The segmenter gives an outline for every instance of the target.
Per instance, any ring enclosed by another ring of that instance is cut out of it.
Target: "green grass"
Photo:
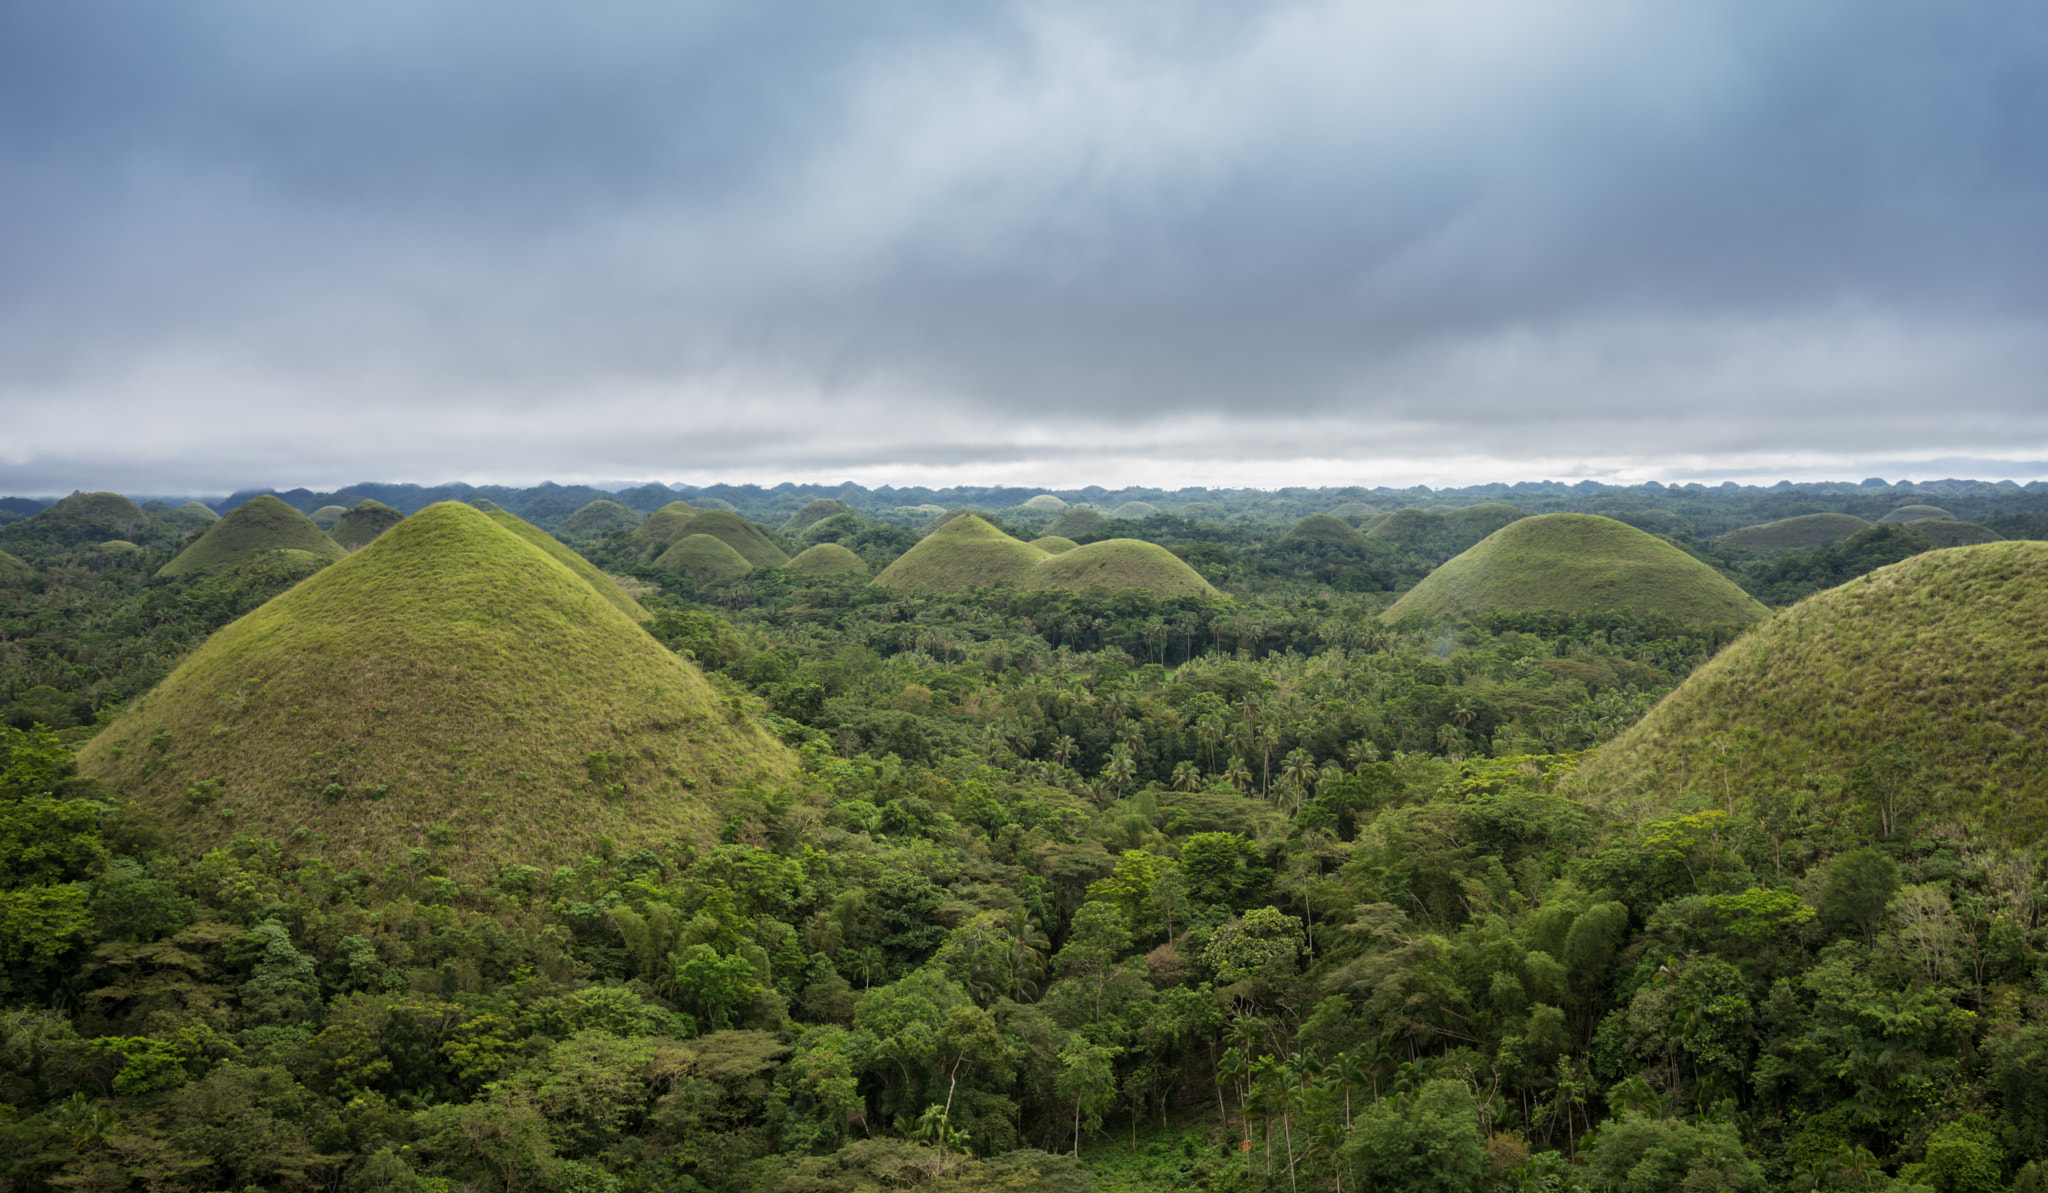
[[[486,516],[575,573],[611,604],[636,622],[652,621],[652,614],[615,581],[582,556],[536,526],[501,509],[489,512]]]
[[[1150,503],[1142,501],[1130,501],[1117,506],[1108,516],[1113,519],[1130,520],[1138,520],[1155,515],[1159,512],[1158,508]]]
[[[1767,614],[1764,607],[1719,573],[1664,541],[1612,519],[1585,514],[1551,514],[1517,520],[1432,572],[1381,616],[1390,623],[1413,617],[1431,620],[1489,612],[1554,612],[1583,616],[1619,612],[1670,617],[1699,624],[1728,625],[1753,623]]]
[[[725,583],[745,575],[753,569],[753,565],[729,544],[708,534],[693,534],[684,537],[669,547],[654,561],[655,565],[677,573],[700,585]]]
[[[353,551],[366,545],[380,535],[403,520],[404,515],[389,506],[371,499],[364,499],[349,510],[333,526],[329,537],[346,550]]]
[[[1049,554],[1061,554],[1074,549],[1079,545],[1074,540],[1058,536],[1049,535],[1030,540],[1029,545]]]
[[[1777,614],[1703,666],[1634,727],[1596,754],[1577,781],[1586,797],[1634,815],[1692,803],[1744,802],[1760,795],[1804,793],[1810,815],[1834,815],[1871,796],[1871,788],[1808,785],[1809,776],[1845,775],[1884,757],[1895,738],[1919,769],[1898,786],[1921,816],[1973,812],[2027,842],[2048,834],[2048,665],[2048,619],[2039,615],[2041,595],[2048,590],[2048,542],[2001,542],[1916,555],[1811,597]]]
[[[14,587],[26,584],[35,579],[39,573],[21,560],[10,554],[0,550],[0,586]]]
[[[1280,543],[1302,543],[1327,546],[1335,546],[1363,550],[1375,545],[1365,535],[1340,518],[1327,514],[1314,514],[1301,520],[1281,538]]]
[[[699,510],[683,501],[673,501],[654,511],[629,535],[629,540],[645,554],[657,554],[672,542],[688,533],[683,527]]]
[[[1101,532],[1109,519],[1101,512],[1087,507],[1073,507],[1066,510],[1046,528],[1045,535],[1073,539]]]
[[[307,516],[324,531],[329,530],[344,516],[348,513],[348,508],[340,505],[327,505],[317,509]]]
[[[837,515],[852,512],[850,506],[840,500],[828,498],[820,498],[807,503],[789,518],[779,530],[786,535],[800,535],[814,525]]]
[[[1355,527],[1370,518],[1376,516],[1382,512],[1378,507],[1361,502],[1354,501],[1345,503],[1325,512],[1327,516],[1337,518]]]
[[[1879,522],[1912,522],[1927,519],[1953,519],[1954,515],[1943,508],[1922,504],[1911,504],[1896,508],[1881,517]]]
[[[1364,522],[1364,534],[1370,539],[1417,549],[1454,554],[1469,548],[1496,531],[1529,515],[1516,507],[1501,503],[1482,503],[1467,507],[1438,507],[1426,510],[1411,507],[1372,517]]]
[[[2004,536],[1979,524],[1945,519],[1923,519],[1908,523],[1911,529],[1924,535],[1939,548],[1979,545],[1984,543],[2004,541]]]
[[[309,518],[273,495],[262,494],[245,502],[211,525],[198,539],[158,570],[158,576],[167,577],[226,570],[259,551],[300,550],[338,560],[347,552],[318,528]]]
[[[1742,527],[1721,536],[1715,543],[1720,547],[1759,553],[1770,553],[1809,549],[1839,542],[1872,525],[1866,520],[1852,515],[1837,513],[1818,513],[1793,517],[1753,526]]]
[[[1056,513],[1067,509],[1070,504],[1052,494],[1039,494],[1023,502],[1017,508],[1034,512],[1043,511]]]
[[[730,510],[694,509],[683,502],[674,502],[655,512],[633,533],[632,540],[650,560],[658,560],[661,555],[683,539],[695,535],[706,535],[723,541],[748,562],[751,567],[781,567],[790,558],[749,521]]]
[[[629,530],[637,528],[643,522],[640,514],[616,502],[599,498],[579,508],[561,523],[557,531],[563,537],[573,539],[595,539],[616,530]]]
[[[721,699],[693,666],[663,647],[573,571],[478,510],[441,502],[219,631],[79,752],[81,771],[167,820],[181,851],[198,853],[248,833],[285,839],[342,867],[400,862],[408,849],[429,847],[459,883],[473,882],[510,857],[538,866],[574,861],[610,838],[623,850],[706,833],[720,817],[720,794],[751,784],[777,784],[793,774],[793,758],[732,700]],[[209,800],[188,800],[187,791],[218,777],[222,790]]]
[[[963,592],[986,586],[1022,587],[1034,566],[1048,558],[1045,553],[1004,533],[977,514],[962,513],[931,532],[876,577],[876,585],[901,591]]]
[[[144,548],[133,542],[121,539],[113,539],[97,544],[94,548],[95,553],[104,556],[134,556],[144,553]]]
[[[836,543],[820,543],[804,550],[790,560],[786,567],[792,573],[809,576],[849,574],[866,574],[869,566],[854,552]]]
[[[1044,558],[1028,575],[1026,587],[1075,591],[1112,590],[1134,587],[1146,589],[1161,597],[1218,595],[1215,589],[1185,562],[1157,544],[1131,539],[1110,539]]]

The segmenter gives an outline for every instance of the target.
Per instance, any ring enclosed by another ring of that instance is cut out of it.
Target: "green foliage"
[[[1343,1155],[1367,1188],[1415,1190],[1419,1193],[1477,1193],[1487,1173],[1487,1157],[1477,1109],[1462,1082],[1433,1079],[1410,1096],[1377,1102],[1357,1117],[1342,1144]]]
[[[1709,1189],[1753,1193],[1766,1187],[1765,1174],[1744,1147],[1734,1126],[1724,1123],[1657,1120],[1632,1111],[1603,1126],[1587,1147],[1587,1171],[1592,1187],[1602,1193],[1676,1193]]]

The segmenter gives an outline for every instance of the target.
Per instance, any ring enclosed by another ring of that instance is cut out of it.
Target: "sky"
[[[0,493],[187,492],[392,481],[1283,486],[1598,479],[1612,482],[2048,476],[2048,23],[2033,2],[1474,0],[781,3],[776,0],[361,0],[322,6],[252,0],[0,3]]]

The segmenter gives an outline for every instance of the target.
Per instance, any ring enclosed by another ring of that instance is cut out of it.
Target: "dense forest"
[[[1510,516],[1594,512],[1638,528],[1774,607],[1941,548],[1963,523],[1996,540],[2043,537],[2048,489],[1946,482],[1746,488],[1502,485],[1463,491],[970,491],[816,489],[442,490],[370,485],[277,494],[305,515],[371,500],[406,514],[442,498],[499,506],[557,535],[646,606],[647,634],[700,667],[735,712],[762,722],[799,760],[791,781],[721,793],[720,823],[701,837],[595,850],[572,865],[452,865],[445,837],[373,865],[337,863],[309,835],[235,835],[236,794],[202,781],[163,808],[81,775],[73,753],[222,627],[331,565],[302,551],[265,551],[221,570],[157,575],[210,521],[166,498],[143,524],[52,523],[39,502],[1,503],[0,667],[0,1175],[12,1189],[673,1190],[1687,1190],[2035,1191],[2048,1179],[2048,955],[2040,844],[1939,783],[1905,736],[1873,735],[1788,787],[1698,781],[1643,809],[1582,798],[1575,781],[1600,750],[1744,631],[1650,612],[1491,611],[1389,621],[1393,601]],[[870,581],[962,505],[1014,536],[1157,543],[1215,585],[1215,595],[1007,588],[903,592]],[[836,543],[864,568],[826,576],[757,565],[713,580],[661,565],[635,529],[673,500],[741,515],[784,556]],[[1868,523],[1815,546],[1728,539],[1731,532],[1830,513]],[[619,524],[573,523],[599,499],[635,512]],[[611,761],[593,752],[589,787],[602,793]],[[191,849],[202,822],[226,847]]]

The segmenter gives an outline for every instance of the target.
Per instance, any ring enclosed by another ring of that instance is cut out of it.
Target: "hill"
[[[347,553],[300,512],[272,494],[262,494],[234,508],[156,572],[159,577],[174,577],[193,573],[221,571],[234,566],[260,551],[299,550],[337,560]]]
[[[146,543],[174,543],[175,532],[122,495],[109,492],[75,492],[26,519],[0,527],[0,547],[28,556],[87,546],[114,539]]]
[[[689,532],[683,528],[699,510],[683,501],[673,501],[652,512],[629,536],[629,541],[644,554],[657,554],[675,540],[685,536]]]
[[[32,581],[38,576],[38,572],[13,555],[0,550],[0,587],[18,587]]]
[[[1035,512],[1042,511],[1058,513],[1068,508],[1069,503],[1051,494],[1039,494],[1028,499],[1020,504],[1017,508]]]
[[[1382,512],[1378,507],[1358,501],[1350,501],[1326,511],[1327,516],[1340,519],[1355,527],[1367,519],[1377,515]]]
[[[1112,539],[1080,546],[1061,554],[1047,556],[1030,572],[1025,586],[1036,589],[1060,589],[1079,592],[1094,589],[1114,590],[1132,587],[1144,588],[1161,597],[1216,596],[1217,591],[1185,562],[1157,544],[1131,539]]]
[[[503,510],[495,510],[486,515],[494,522],[543,552],[584,580],[604,599],[636,622],[647,622],[653,620],[649,611],[615,581],[582,556],[539,528]]]
[[[1079,545],[1072,540],[1062,537],[1049,535],[1030,540],[1029,545],[1049,554],[1061,554],[1074,549]]]
[[[1446,556],[1468,549],[1496,531],[1529,515],[1519,508],[1502,503],[1488,502],[1465,507],[1439,507],[1426,511],[1411,507],[1372,517],[1364,523],[1364,535],[1373,540]]]
[[[1954,519],[1954,514],[1942,508],[1923,504],[1909,504],[1894,509],[1882,516],[1878,521],[1889,523],[1913,522],[1930,519]]]
[[[329,530],[348,512],[348,508],[340,505],[327,505],[318,508],[308,515],[313,522],[324,531]]]
[[[809,502],[792,515],[779,529],[786,535],[800,535],[814,525],[834,516],[852,512],[852,508],[842,501],[828,498],[821,498]]]
[[[901,591],[965,592],[983,586],[1023,587],[1032,569],[1049,557],[1045,553],[1004,533],[978,514],[961,513],[920,540],[874,579],[876,585]]]
[[[1281,538],[1282,545],[1292,543],[1366,550],[1376,545],[1347,522],[1328,514],[1315,514],[1302,519]]]
[[[1101,533],[1108,520],[1100,511],[1085,507],[1073,507],[1066,510],[1047,527],[1045,533],[1050,536],[1074,539],[1085,536]]]
[[[1159,512],[1158,508],[1150,503],[1142,501],[1130,501],[1117,506],[1108,516],[1113,519],[1130,520],[1138,520],[1155,515]]]
[[[641,515],[621,504],[610,500],[600,499],[585,504],[561,522],[556,532],[564,538],[580,540],[595,539],[617,530],[632,530],[642,523]]]
[[[330,537],[342,548],[352,551],[360,548],[403,520],[404,515],[391,507],[372,499],[364,499],[349,510],[334,525]]]
[[[749,521],[730,510],[694,509],[678,501],[657,511],[633,533],[632,539],[649,559],[655,559],[685,538],[695,535],[707,535],[725,542],[753,567],[781,567],[790,558]]]
[[[1742,527],[1721,536],[1716,542],[1719,547],[1762,553],[1809,549],[1839,542],[1872,525],[1866,520],[1852,515],[1837,513],[1818,513],[1792,517],[1758,525]]]
[[[868,571],[868,565],[852,551],[836,543],[820,543],[800,552],[786,566],[787,570],[800,575],[817,576],[859,573],[865,575]]]
[[[2035,612],[2048,584],[2048,543],[2002,542],[1920,554],[1814,595],[1730,645],[1588,763],[1577,784],[1595,802],[1647,808],[1763,793],[1807,790],[1811,775],[1851,775],[1849,797],[1931,814],[1951,801],[2033,841],[2048,833],[2048,741],[2039,731],[2048,718],[2048,625]]]
[[[729,544],[708,534],[693,534],[684,537],[669,547],[654,561],[656,566],[675,572],[700,585],[723,583],[745,575],[752,570],[752,564]]]
[[[1943,519],[1920,519],[1907,524],[1911,529],[1924,535],[1940,549],[2003,541],[2005,537],[1980,524]]]
[[[1666,542],[1612,519],[1585,514],[1549,514],[1517,520],[1435,570],[1381,615],[1389,623],[1412,617],[1432,619],[1491,611],[1516,612],[1549,611],[1581,616],[1618,612],[1665,616],[1699,624],[1750,624],[1766,615],[1764,607],[1714,570]]]
[[[656,642],[568,568],[478,510],[441,502],[219,631],[79,753],[80,771],[169,820],[182,847],[197,854],[244,833],[283,839],[306,829],[303,848],[343,866],[397,862],[407,849],[422,848],[461,883],[482,879],[507,858],[538,865],[577,860],[608,838],[626,850],[700,833],[716,821],[719,792],[785,779],[794,770],[788,751],[718,698],[695,668]]]

